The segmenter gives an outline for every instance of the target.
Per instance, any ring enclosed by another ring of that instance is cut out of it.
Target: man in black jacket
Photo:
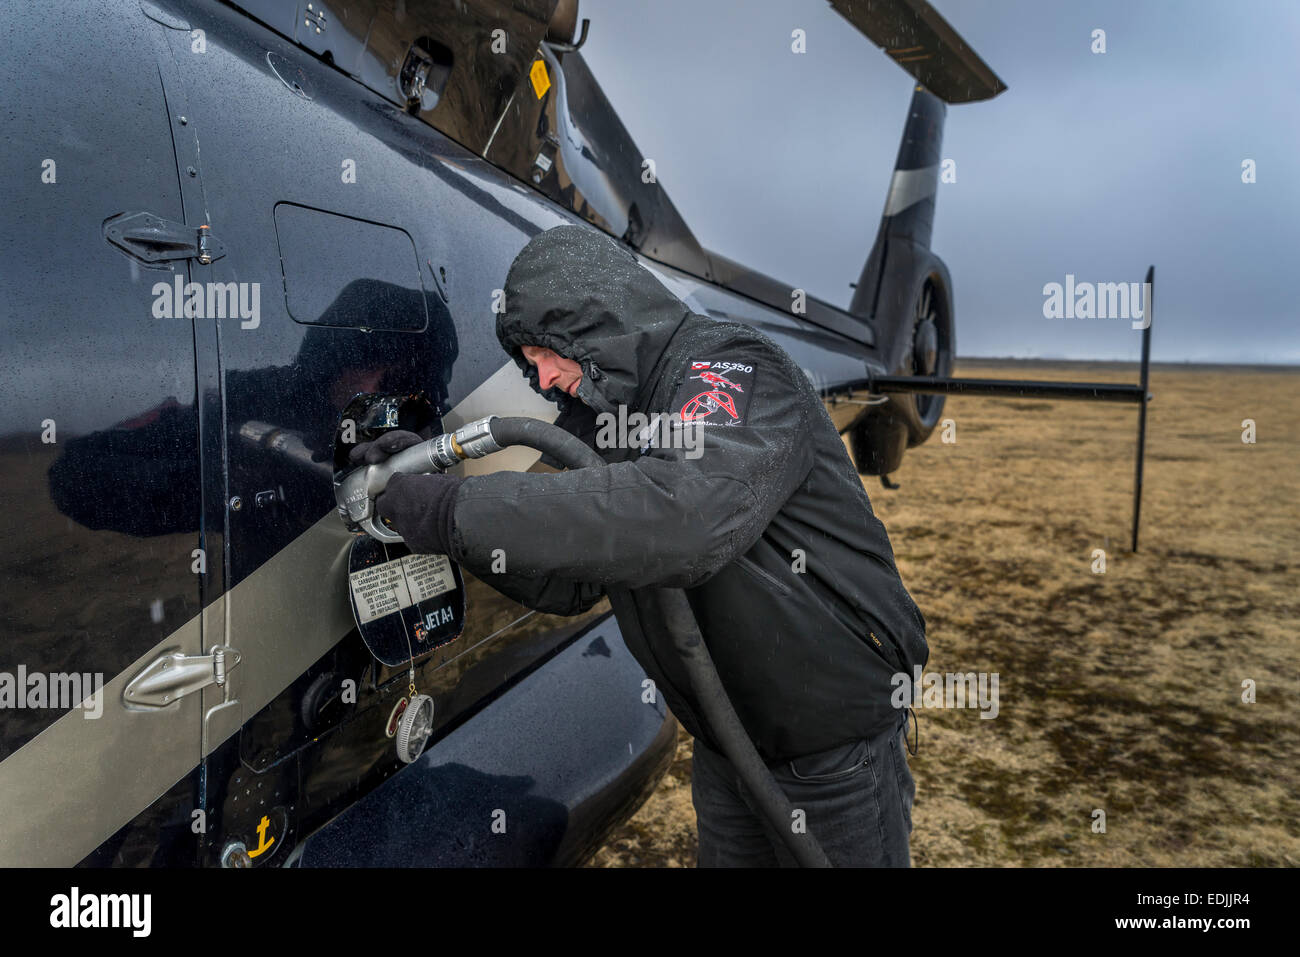
[[[395,475],[375,505],[415,551],[443,553],[512,598],[544,612],[575,615],[598,601],[604,587],[684,587],[723,685],[757,749],[834,864],[907,866],[913,782],[902,752],[905,713],[891,705],[891,675],[911,673],[928,658],[923,618],[898,577],[891,546],[837,433],[805,374],[773,341],[749,326],[697,316],[618,244],[587,227],[563,225],[529,241],[510,268],[496,334],[536,390],[561,407],[558,423],[596,449],[608,466],[549,474],[501,472],[462,479],[445,475]],[[684,726],[696,737],[692,784],[699,828],[701,865],[791,864],[782,841],[752,809],[745,787],[695,716],[680,669],[639,636],[627,637],[630,648]],[[611,426],[636,415],[669,414],[674,427],[630,438]],[[378,461],[419,437],[395,433],[354,451],[354,460]],[[506,573],[493,573],[494,552],[506,559]]]

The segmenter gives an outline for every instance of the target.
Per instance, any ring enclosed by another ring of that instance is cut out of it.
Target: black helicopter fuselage
[[[255,865],[566,863],[582,860],[651,790],[673,756],[676,727],[661,698],[650,698],[605,606],[574,620],[533,613],[466,575],[466,630],[455,642],[417,655],[415,684],[437,702],[435,739],[416,765],[400,765],[387,732],[391,710],[408,689],[407,671],[375,663],[355,632],[343,582],[349,538],[331,499],[341,411],[358,395],[408,397],[433,424],[449,428],[486,414],[554,416],[556,409],[532,394],[495,339],[493,304],[514,255],[538,231],[584,218],[377,91],[414,38],[391,38],[391,63],[365,45],[348,68],[229,5],[174,0],[16,5],[7,10],[0,70],[7,96],[0,247],[0,460],[6,494],[0,573],[0,861],[6,864],[219,865],[241,847]],[[723,321],[749,322],[775,338],[825,390],[885,371],[868,324],[819,303],[820,324],[667,263],[667,254],[642,260],[693,308]],[[136,681],[167,656],[191,661],[196,686]],[[510,107],[497,88],[458,105],[468,115]],[[503,2],[501,16],[525,19],[516,32],[544,29],[548,9],[530,18]],[[225,651],[222,682],[202,674],[217,647]],[[529,468],[532,459],[496,456],[483,466]],[[465,140],[492,128],[479,117]]]

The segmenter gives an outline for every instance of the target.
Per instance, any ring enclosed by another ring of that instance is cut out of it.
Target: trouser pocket
[[[886,730],[867,738],[781,763],[772,771],[789,798],[794,812],[836,866],[878,867],[883,866],[907,867],[910,863],[909,846],[910,826],[905,818],[890,743],[897,730]],[[776,853],[784,860],[789,854],[777,845]],[[773,833],[774,842],[780,839]]]
[[[790,773],[797,780],[807,783],[823,783],[843,780],[863,771],[871,763],[868,743],[865,739],[794,759],[787,763]]]

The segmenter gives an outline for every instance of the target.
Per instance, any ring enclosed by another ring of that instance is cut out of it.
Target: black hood
[[[670,340],[691,310],[615,241],[589,227],[565,225],[540,233],[527,243],[511,265],[505,285],[505,310],[497,318],[497,335],[504,349],[513,357],[535,390],[567,412],[571,397],[554,387],[543,392],[539,387],[537,370],[524,359],[521,346],[534,344],[580,363],[584,374],[576,396],[596,412],[613,412],[621,405],[634,409],[640,396],[653,385],[652,374]]]

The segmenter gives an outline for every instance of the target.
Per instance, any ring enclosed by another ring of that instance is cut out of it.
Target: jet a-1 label
[[[359,623],[364,624],[376,618],[407,607],[456,588],[449,560],[445,555],[412,554],[349,574],[349,582],[356,605]]]
[[[679,414],[683,423],[698,423],[706,425],[739,425],[744,423],[753,388],[755,370],[753,364],[724,360],[691,360],[686,375],[671,403],[672,412]]]
[[[445,555],[413,554],[403,545],[382,543],[367,536],[360,536],[353,542],[349,556],[348,592],[356,624],[363,640],[373,655],[386,666],[395,667],[458,638],[464,626],[465,597],[460,568]]]

